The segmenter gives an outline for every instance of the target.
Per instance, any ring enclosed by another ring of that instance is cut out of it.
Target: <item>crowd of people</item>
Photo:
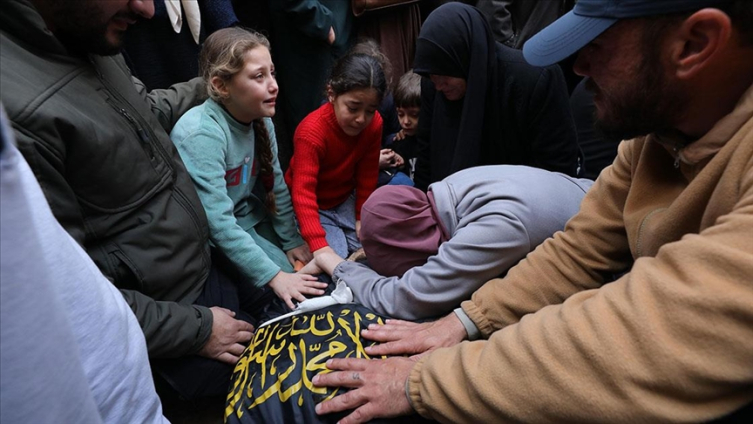
[[[186,400],[226,396],[233,368],[271,309],[288,312],[307,299],[325,294],[332,281],[348,284],[355,302],[392,319],[364,330],[359,336],[377,343],[364,351],[386,359],[332,359],[312,381],[315,386],[351,389],[316,406],[317,415],[341,414],[343,424],[414,414],[440,422],[679,421],[736,421],[753,407],[753,43],[753,2],[742,0],[592,0],[546,2],[551,8],[524,8],[519,1],[440,2],[402,43],[357,40],[350,2],[329,0],[270,1],[271,30],[244,28],[230,0],[197,7],[166,0],[5,0],[0,19],[0,171],[2,175],[2,381],[1,422],[166,422],[161,402],[168,393]],[[137,54],[150,33],[128,34],[153,17],[168,17],[195,62],[182,79],[160,88],[139,78],[159,56]],[[402,12],[412,22],[418,6],[408,1]],[[286,135],[291,137],[289,163],[281,157]],[[412,54],[395,69],[390,60]],[[568,62],[581,81],[574,85]]]

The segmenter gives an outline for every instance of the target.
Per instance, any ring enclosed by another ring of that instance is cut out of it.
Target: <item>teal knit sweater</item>
[[[282,250],[286,251],[304,244],[297,230],[290,196],[279,165],[275,133],[271,119],[265,117],[265,123],[271,140],[274,159],[274,189],[278,213],[274,215],[268,213],[264,203],[265,192],[261,183],[257,184],[259,164],[255,156],[255,137],[253,127],[239,123],[216,102],[210,99],[201,105],[193,108],[183,115],[172,130],[171,136],[192,178],[207,214],[210,230],[210,239],[255,286],[264,286],[281,270],[281,264],[270,259],[271,252],[265,252],[252,238],[255,226],[265,219],[270,221],[281,243]],[[293,269],[284,265],[287,273]]]

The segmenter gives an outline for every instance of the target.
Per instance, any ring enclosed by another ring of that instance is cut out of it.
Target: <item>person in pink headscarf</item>
[[[589,180],[572,178],[563,174],[525,166],[498,165],[471,168],[459,172],[431,185],[427,193],[409,186],[384,186],[377,189],[365,203],[362,209],[361,239],[368,265],[345,260],[336,254],[320,255],[300,272],[316,273],[322,271],[331,275],[335,281],[342,280],[353,290],[355,300],[379,313],[402,319],[417,320],[439,316],[450,312],[485,282],[501,275],[546,239],[564,227],[569,218],[577,212],[582,198],[593,182]]]

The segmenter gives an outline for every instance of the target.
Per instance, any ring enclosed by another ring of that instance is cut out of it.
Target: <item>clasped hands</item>
[[[393,167],[402,167],[405,162],[402,156],[397,153],[394,150],[387,148],[380,150],[379,170],[387,169]]]

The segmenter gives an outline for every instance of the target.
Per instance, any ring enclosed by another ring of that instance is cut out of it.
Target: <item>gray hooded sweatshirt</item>
[[[340,263],[334,271],[333,278],[345,281],[352,290],[357,301],[379,313],[401,319],[414,320],[430,318],[447,314],[491,278],[500,277],[546,239],[564,228],[567,221],[578,211],[582,198],[593,183],[591,180],[573,178],[563,174],[525,166],[498,165],[469,168],[451,175],[429,187],[434,196],[438,216],[450,237],[425,264],[411,269],[400,277],[383,277],[363,264],[347,261]]]

